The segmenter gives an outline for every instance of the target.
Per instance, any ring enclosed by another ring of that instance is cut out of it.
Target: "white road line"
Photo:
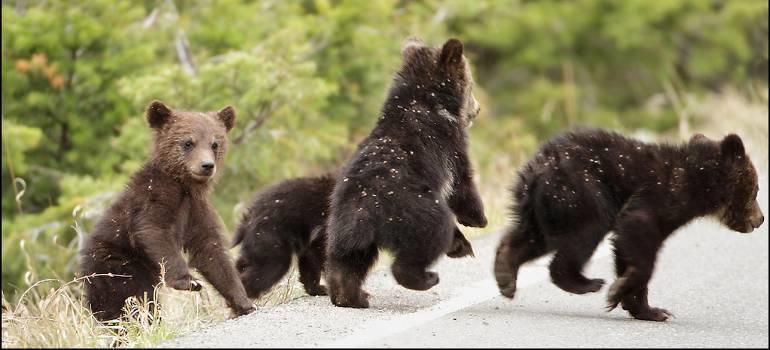
[[[486,301],[500,295],[496,283],[491,277],[468,286],[457,289],[457,296],[420,311],[384,320],[372,321],[355,330],[353,334],[323,345],[322,347],[335,348],[343,348],[360,347],[366,344],[371,344],[378,340],[418,326],[451,313]],[[522,267],[519,272],[517,280],[517,290],[549,279],[549,273],[546,262],[547,256]],[[592,260],[600,259],[611,255],[611,249],[607,239],[604,240],[593,255]]]

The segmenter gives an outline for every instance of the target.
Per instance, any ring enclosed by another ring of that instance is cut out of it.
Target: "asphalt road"
[[[363,310],[334,307],[327,297],[303,297],[283,305],[261,309],[250,315],[220,323],[162,344],[167,347],[720,347],[768,347],[768,223],[748,235],[733,232],[708,219],[702,219],[682,228],[669,239],[660,253],[656,270],[650,285],[650,305],[668,309],[676,317],[664,323],[635,320],[619,307],[610,313],[604,309],[608,284],[613,281],[613,266],[608,244],[602,244],[585,270],[588,277],[603,278],[608,282],[600,292],[588,295],[571,295],[557,288],[548,280],[547,265],[550,257],[544,257],[521,269],[516,299],[508,300],[498,295],[491,268],[499,233],[491,233],[473,241],[476,258],[453,259],[443,258],[435,267],[441,278],[439,285],[426,292],[411,291],[397,286],[386,266],[381,265],[370,276],[365,287],[372,295],[369,309]],[[763,212],[768,215],[768,193],[765,187],[760,194]]]

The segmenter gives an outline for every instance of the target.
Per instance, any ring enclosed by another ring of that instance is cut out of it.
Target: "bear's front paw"
[[[649,307],[642,309],[630,313],[635,319],[661,322],[665,321],[673,317],[673,314],[667,310],[660,308]]]
[[[369,294],[361,290],[355,297],[351,297],[344,295],[331,295],[331,300],[333,305],[340,307],[357,308],[369,308],[369,304],[368,299]]]
[[[325,286],[321,285],[314,285],[316,286],[305,287],[306,293],[311,296],[324,296],[328,294],[327,292],[327,288]]]
[[[195,291],[200,291],[202,288],[202,283],[194,279],[191,279],[190,282],[190,289],[188,290]]]
[[[482,228],[487,226],[488,221],[483,212],[477,212],[479,213],[474,213],[467,215],[458,216],[458,222],[462,225],[468,227],[473,227]]]
[[[487,219],[484,213],[484,207],[478,194],[471,188],[462,188],[456,189],[456,193],[449,199],[449,206],[456,217],[458,222],[464,226],[469,227],[486,227],[487,223]]]
[[[169,287],[177,290],[190,291],[200,291],[202,288],[202,283],[196,280],[189,275],[184,277],[183,277],[173,281],[167,282]]]
[[[511,281],[511,282],[505,285],[498,285],[501,295],[509,299],[513,299],[515,295],[516,289],[516,281]]]
[[[452,242],[449,251],[445,254],[451,258],[458,258],[468,256],[475,257],[472,247],[471,243],[463,236],[458,237],[456,236]]]
[[[256,308],[253,303],[249,302],[245,302],[240,304],[240,305],[233,308],[232,309],[232,310],[236,317],[245,315],[253,312],[257,309]]]

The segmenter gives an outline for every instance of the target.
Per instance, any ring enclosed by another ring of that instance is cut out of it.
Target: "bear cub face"
[[[745,151],[742,141],[739,136],[732,134],[727,136],[720,142],[713,141],[701,134],[697,134],[688,142],[697,149],[704,146],[721,155],[721,161],[725,163],[726,174],[725,179],[727,198],[723,201],[723,205],[713,214],[721,223],[730,229],[742,233],[749,233],[760,226],[765,220],[757,199],[758,189],[758,176],[755,168]]]
[[[148,107],[147,118],[150,125],[156,132],[154,159],[156,164],[161,164],[168,173],[186,182],[205,184],[215,176],[224,156],[227,140],[226,135],[234,125],[235,111],[230,105],[217,112],[192,112],[173,110],[157,100]]]
[[[463,45],[458,39],[450,39],[440,48],[428,47],[422,40],[415,38],[405,40],[401,50],[403,65],[398,74],[396,84],[410,85],[425,92],[429,100],[438,100],[446,109],[439,113],[446,118],[452,119],[459,115],[458,123],[469,128],[480,111],[480,105],[472,92],[474,82],[468,61],[463,54]]]

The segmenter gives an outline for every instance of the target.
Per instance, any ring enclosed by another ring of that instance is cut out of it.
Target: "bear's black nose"
[[[214,168],[215,164],[212,162],[205,162],[201,164],[201,167],[204,173],[211,173],[211,172]]]
[[[750,220],[751,226],[754,228],[759,228],[762,224],[764,221],[764,217],[762,214],[760,217]]]

